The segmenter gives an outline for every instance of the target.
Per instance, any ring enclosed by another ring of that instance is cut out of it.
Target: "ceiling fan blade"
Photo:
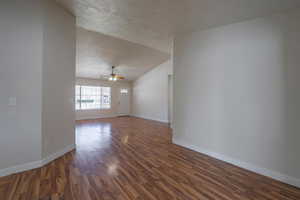
[[[111,76],[109,75],[101,75],[100,78],[107,79]]]
[[[118,75],[116,75],[117,79],[122,80],[126,79],[125,78],[125,77]]]

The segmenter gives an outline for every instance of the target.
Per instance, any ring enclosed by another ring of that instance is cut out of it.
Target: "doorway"
[[[168,119],[169,125],[172,129],[173,115],[173,75],[168,75]]]
[[[130,113],[130,92],[128,88],[121,88],[119,92],[119,102],[118,115],[121,116],[128,116]]]

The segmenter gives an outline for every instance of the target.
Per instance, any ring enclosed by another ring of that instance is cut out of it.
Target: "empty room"
[[[0,200],[300,200],[300,0],[25,0],[0,0]]]

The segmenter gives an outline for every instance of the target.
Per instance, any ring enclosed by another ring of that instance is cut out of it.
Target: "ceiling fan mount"
[[[114,66],[110,67],[112,68],[111,73],[108,79],[110,81],[114,81],[123,80],[126,78],[122,76],[116,74],[114,70],[115,70],[116,67]]]

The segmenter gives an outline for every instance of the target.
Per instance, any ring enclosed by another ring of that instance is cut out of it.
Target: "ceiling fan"
[[[110,81],[114,81],[123,80],[125,79],[125,77],[118,75],[114,72],[114,71],[116,67],[114,66],[112,66],[111,74],[108,76],[108,80]]]

